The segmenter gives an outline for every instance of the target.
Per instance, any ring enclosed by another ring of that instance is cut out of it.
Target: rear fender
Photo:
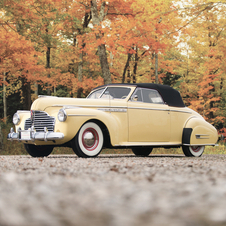
[[[216,129],[209,123],[202,118],[194,117],[192,117],[187,121],[185,126],[183,130],[182,140],[182,144],[185,145],[191,146],[196,145],[215,145],[218,139],[218,134]]]

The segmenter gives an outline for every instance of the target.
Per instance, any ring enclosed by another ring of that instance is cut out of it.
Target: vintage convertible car
[[[148,156],[154,147],[163,147],[168,148],[181,146],[185,156],[201,156],[206,145],[215,145],[218,139],[218,134],[216,129],[210,124],[204,120],[202,116],[185,106],[178,91],[168,86],[155,84],[111,84],[102,86],[95,88],[86,98],[64,98],[45,96],[41,96],[32,103],[31,111],[17,111],[12,118],[16,129],[14,133],[13,127],[8,135],[8,140],[18,140],[23,142],[26,150],[31,156],[36,157],[48,156],[52,151],[55,146],[65,146],[72,147],[73,151],[80,157],[95,157],[101,152],[102,148],[131,148],[134,154],[138,156]]]

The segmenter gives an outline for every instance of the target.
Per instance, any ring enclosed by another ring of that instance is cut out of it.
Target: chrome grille
[[[54,131],[55,119],[55,117],[53,117],[49,116],[46,112],[40,111],[32,111],[32,117],[26,120],[25,123],[25,130],[26,130],[32,126],[32,124],[37,132],[41,132],[44,131],[45,126],[48,130],[49,131]]]
[[[32,125],[31,118],[27,119],[25,121],[25,130],[29,130],[27,129],[31,128]]]

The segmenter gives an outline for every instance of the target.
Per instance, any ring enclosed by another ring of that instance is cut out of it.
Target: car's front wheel
[[[151,147],[134,147],[136,148],[132,148],[132,152],[137,156],[147,156],[152,152],[153,148]]]
[[[52,151],[54,147],[52,146],[46,145],[38,146],[31,144],[24,144],[24,146],[28,154],[29,154],[33,157],[45,157],[49,155]]]
[[[190,157],[199,157],[203,154],[205,147],[206,146],[182,146],[183,154],[184,152],[185,156]]]
[[[101,151],[103,146],[104,140],[103,132],[102,131],[100,127],[96,123],[92,122],[87,122],[82,126],[75,137],[72,142],[72,147],[74,152],[80,157],[88,158],[89,157],[96,157]]]

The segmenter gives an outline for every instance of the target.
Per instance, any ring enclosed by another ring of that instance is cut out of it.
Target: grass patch
[[[24,147],[23,143],[15,141],[12,142],[7,140],[7,134],[9,133],[10,129],[13,125],[11,124],[3,124],[2,122],[1,126],[3,134],[3,148],[4,149],[0,150],[0,155],[27,155],[27,153]],[[220,142],[218,146],[213,147],[208,145],[205,149],[204,154],[226,154],[226,147],[224,142]],[[183,154],[182,148],[173,148],[169,149],[159,148],[154,148],[151,154]],[[104,154],[133,154],[131,150],[132,149],[103,149],[101,153]],[[72,148],[60,147],[56,147],[55,149],[54,147],[52,154],[74,154]]]

